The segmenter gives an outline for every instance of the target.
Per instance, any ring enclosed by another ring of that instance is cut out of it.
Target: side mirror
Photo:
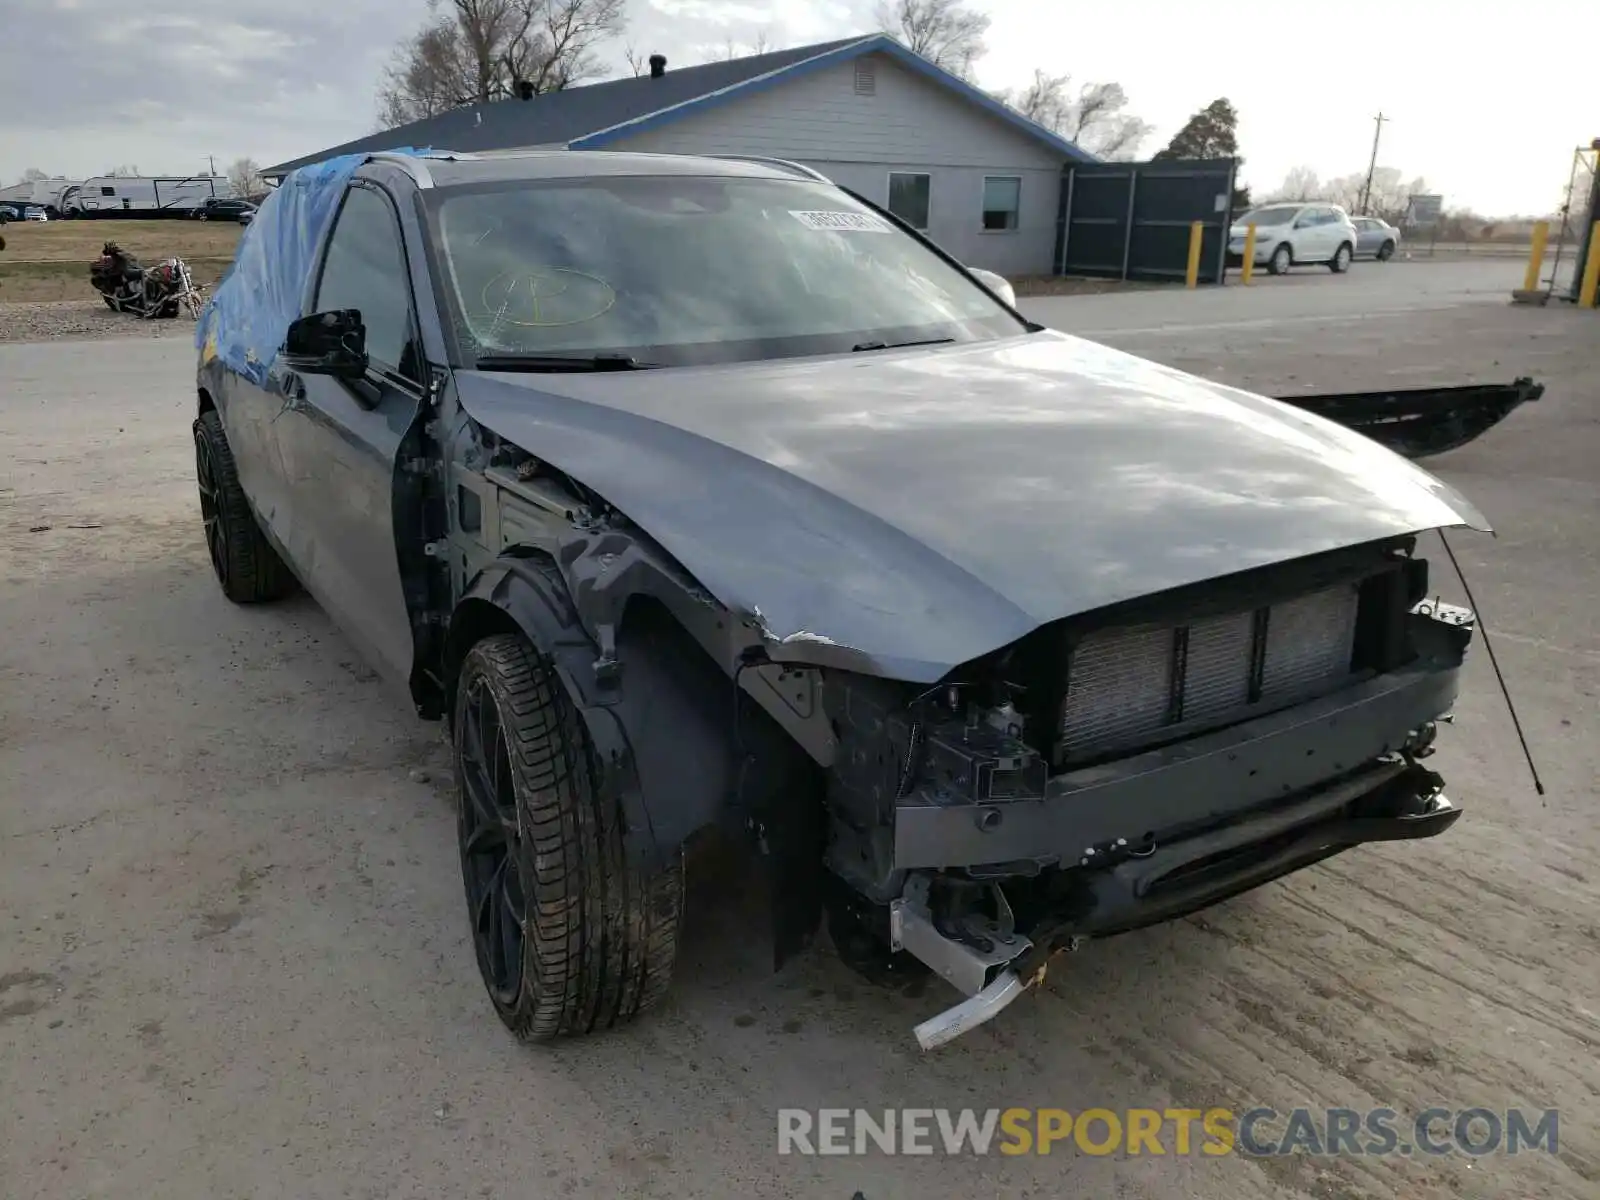
[[[290,324],[280,359],[285,367],[300,374],[332,376],[345,379],[357,379],[364,376],[368,365],[364,327],[359,310],[347,309],[319,313],[297,319]]]
[[[995,273],[982,269],[968,267],[968,272],[1012,309],[1016,307],[1016,296],[1013,288],[1006,279]]]

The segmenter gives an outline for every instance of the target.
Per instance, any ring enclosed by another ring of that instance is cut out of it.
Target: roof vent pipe
[[[667,60],[665,56],[660,54],[652,54],[649,59],[650,77],[655,78],[662,78],[666,72]]]

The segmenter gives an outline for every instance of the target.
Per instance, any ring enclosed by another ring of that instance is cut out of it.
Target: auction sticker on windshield
[[[804,211],[790,210],[792,216],[809,228],[817,230],[861,232],[892,232],[892,225],[873,214],[842,211]]]

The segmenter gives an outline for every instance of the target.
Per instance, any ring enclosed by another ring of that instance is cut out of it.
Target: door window
[[[888,210],[915,229],[925,232],[929,226],[931,176],[925,173],[906,173],[892,172],[888,178]]]
[[[415,380],[421,377],[413,345],[410,285],[397,221],[390,203],[371,188],[353,186],[348,190],[329,243],[313,308],[319,312],[343,309],[358,309],[366,329],[367,348],[370,360]]]

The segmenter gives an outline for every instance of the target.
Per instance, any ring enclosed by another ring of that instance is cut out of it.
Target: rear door
[[[396,548],[395,479],[398,450],[424,398],[426,373],[421,354],[406,250],[396,209],[389,195],[372,182],[356,179],[348,188],[328,241],[309,313],[356,308],[365,324],[370,366],[363,379],[348,382],[321,375],[291,379],[287,409],[275,424],[292,507],[289,531],[291,557],[303,583],[373,666],[401,684],[409,680],[415,645]]]

